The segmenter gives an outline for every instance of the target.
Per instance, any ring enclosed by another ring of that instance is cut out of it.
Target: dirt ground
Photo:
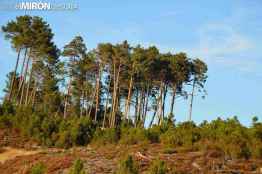
[[[221,159],[216,157],[212,157],[212,152],[209,154],[205,154],[201,152],[186,152],[169,154],[163,153],[161,145],[157,144],[150,144],[147,150],[137,145],[126,147],[128,146],[115,146],[111,145],[100,147],[91,146],[74,148],[66,150],[53,148],[29,151],[21,149],[7,148],[0,153],[1,164],[0,165],[0,174],[25,174],[29,172],[33,165],[38,163],[42,163],[46,166],[48,174],[67,174],[74,161],[79,158],[83,160],[85,169],[89,174],[106,174],[113,173],[116,171],[119,161],[123,155],[128,154],[132,155],[139,165],[139,173],[145,173],[152,160],[159,158],[167,162],[169,168],[176,168],[176,171],[187,174],[194,173],[198,174],[203,173],[212,174],[219,173],[238,174],[242,173],[245,174],[258,173],[262,165],[262,160],[234,160],[224,161]]]

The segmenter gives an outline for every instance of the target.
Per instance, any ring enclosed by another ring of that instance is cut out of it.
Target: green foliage
[[[7,107],[2,105],[1,108],[6,112],[2,112],[0,116],[0,128],[18,128],[24,136],[26,136],[38,141],[42,145],[50,147],[51,146],[55,146],[65,148],[69,148],[73,146],[82,146],[92,142],[97,145],[114,144],[120,143],[126,145],[131,145],[135,144],[144,145],[145,149],[148,147],[148,143],[161,143],[165,146],[163,150],[164,153],[173,153],[180,151],[206,150],[211,149],[218,151],[221,155],[225,155],[230,158],[240,159],[257,158],[262,159],[262,123],[255,119],[252,126],[248,128],[242,125],[241,124],[236,117],[225,120],[219,118],[210,122],[205,121],[198,126],[192,122],[187,122],[176,124],[164,124],[160,126],[156,126],[146,129],[138,127],[135,127],[131,124],[123,123],[119,126],[115,128],[109,128],[101,129],[92,121],[87,117],[80,117],[72,116],[65,119],[61,117],[36,111],[29,107],[17,108],[12,114],[8,112],[2,107]]]
[[[94,132],[95,128],[95,127],[92,122],[92,121],[85,117],[81,117],[80,119],[73,119],[70,123],[71,128],[71,132],[74,144],[77,145],[84,145],[90,142]]]
[[[195,143],[200,140],[200,134],[197,126],[192,122],[185,122],[179,124],[175,127],[170,127],[165,133],[161,135],[161,143],[166,144],[164,145],[172,147],[183,146],[189,147],[191,146]]]
[[[148,141],[146,133],[146,130],[144,129],[138,128],[122,127],[121,130],[121,136],[120,143],[123,144],[131,145],[136,144],[149,142]]]
[[[75,160],[73,165],[71,169],[70,170],[69,174],[86,174],[86,172],[84,170],[84,164],[82,160],[80,159],[76,159],[78,160]]]
[[[148,173],[149,174],[166,174],[168,171],[167,167],[164,161],[157,159],[155,160],[154,160],[150,166]]]
[[[137,165],[133,159],[132,156],[128,155],[128,156],[121,160],[119,166],[118,170],[117,170],[116,174],[138,174],[138,169]]]
[[[74,146],[84,145],[88,144],[91,140],[96,129],[96,125],[92,121],[85,117],[79,118],[69,118],[65,120],[60,117],[55,117],[49,116],[45,114],[37,112],[32,112],[31,108],[25,108],[17,110],[15,115],[4,115],[0,116],[0,127],[6,127],[10,128],[12,127],[19,128],[24,135],[33,138],[38,141],[41,145],[48,146],[55,146],[67,148]]]
[[[108,128],[103,130],[99,128],[98,128],[95,133],[93,138],[92,142],[99,145],[112,144],[116,144],[118,142],[119,138],[119,132],[117,128]]]
[[[7,101],[4,101],[2,105],[0,105],[0,115],[8,114],[12,114],[11,115],[15,113],[15,109],[12,103]]]
[[[12,115],[8,115],[4,114],[6,115],[0,115],[0,128],[11,128],[13,123],[13,116]]]
[[[39,163],[35,165],[34,165],[31,170],[30,174],[44,174],[46,170],[46,167],[43,165],[45,164]]]
[[[218,119],[213,121],[210,123],[205,123],[200,125],[202,139],[208,140],[214,144],[217,144],[217,148],[218,147],[224,151],[226,155],[232,158],[249,158],[251,155],[250,143],[252,138],[249,133],[248,129],[241,125],[239,121],[238,121],[236,117],[233,117],[235,118],[224,120]]]
[[[84,145],[88,144],[91,140],[93,136],[95,128],[95,126],[92,122],[92,121],[87,118],[83,118],[85,117],[81,118],[75,118],[61,121],[61,122],[58,129],[59,131],[58,139],[56,143],[56,145],[60,147],[64,147],[68,148],[74,145],[78,146],[79,145]]]
[[[146,135],[148,139],[149,139],[151,143],[158,143],[160,140],[160,135],[166,130],[163,130],[161,126],[157,126],[155,124],[154,126],[148,129],[147,130]]]

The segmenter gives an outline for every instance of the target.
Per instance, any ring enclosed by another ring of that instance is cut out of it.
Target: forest
[[[208,68],[205,62],[198,58],[190,58],[185,52],[171,53],[161,53],[156,46],[143,47],[143,45],[132,46],[126,41],[119,43],[99,43],[95,49],[89,49],[81,36],[76,36],[62,48],[58,48],[54,42],[54,34],[49,24],[40,17],[26,15],[19,16],[2,27],[2,32],[5,36],[6,42],[10,42],[13,50],[17,54],[16,61],[12,71],[8,74],[4,91],[5,95],[0,106],[0,129],[18,129],[22,135],[33,140],[46,147],[58,147],[67,149],[75,146],[116,144],[129,145],[139,144],[146,148],[150,144],[159,143],[163,145],[165,153],[175,153],[174,149],[179,149],[183,151],[193,151],[211,149],[215,149],[231,159],[262,159],[262,124],[257,117],[253,118],[252,126],[248,127],[241,124],[236,117],[224,120],[219,118],[210,122],[204,121],[199,125],[192,121],[193,102],[196,95],[206,96],[205,84],[207,80],[207,74]],[[190,101],[188,108],[188,117],[186,122],[177,123],[176,118],[176,100],[179,98]],[[128,157],[126,163],[122,163],[118,173],[138,173],[133,165],[132,158]],[[161,160],[151,167],[151,173],[161,174],[169,171]],[[170,110],[165,109],[168,103]],[[80,160],[76,165],[82,165]]]
[[[1,28],[7,40],[11,42],[13,48],[17,53],[17,57],[16,64],[13,71],[8,74],[7,80],[5,101],[13,104],[18,108],[31,108],[36,111],[40,111],[49,115],[52,114],[65,118],[72,117],[88,117],[102,127],[107,127],[114,128],[123,120],[132,122],[136,126],[144,127],[147,120],[150,128],[154,124],[160,125],[165,120],[174,120],[174,107],[176,98],[181,97],[191,97],[189,120],[191,121],[193,98],[196,92],[203,91],[205,82],[207,78],[207,65],[199,59],[191,59],[184,53],[170,54],[172,53],[160,53],[158,49],[154,46],[145,48],[140,45],[131,47],[126,40],[119,44],[103,43],[99,44],[95,49],[88,51],[83,39],[81,36],[77,36],[60,50],[57,47],[53,41],[53,34],[49,25],[39,17],[23,16],[19,16],[15,21],[11,21]],[[172,95],[170,103],[170,111],[165,111],[165,107],[168,93]],[[148,114],[149,110],[153,112],[153,116],[149,121]],[[184,86],[192,86],[192,91],[186,91]],[[130,115],[130,110],[134,110],[134,114]],[[64,57],[62,62],[60,57]]]

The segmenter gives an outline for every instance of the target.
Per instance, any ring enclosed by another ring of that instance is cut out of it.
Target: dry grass
[[[30,151],[22,149],[18,149],[10,147],[6,147],[1,149],[0,158],[0,162],[3,163],[8,160],[14,159],[15,157],[22,156],[37,154],[38,153],[42,151],[38,150]]]

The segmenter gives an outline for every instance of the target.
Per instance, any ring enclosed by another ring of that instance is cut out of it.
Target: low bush
[[[168,172],[167,166],[166,165],[164,161],[157,159],[153,161],[149,168],[148,174],[167,174]]]
[[[138,144],[142,143],[143,144],[148,142],[148,137],[147,139],[146,131],[145,129],[137,128],[133,128],[125,127],[121,129],[121,136],[120,143],[123,144],[129,145]]]
[[[13,120],[12,116],[13,117],[12,115],[8,115],[4,114],[5,115],[0,116],[0,128],[8,128],[12,127],[13,122],[12,118]]]
[[[128,156],[124,158],[120,161],[119,166],[116,172],[116,174],[138,174],[138,169],[137,165],[133,159],[132,156],[128,155]]]
[[[116,144],[118,142],[119,138],[120,134],[119,136],[119,131],[115,128],[101,129],[99,128],[95,131],[94,136],[92,140],[92,143],[100,145],[111,144]]]
[[[162,131],[161,126],[155,126],[155,124],[152,128],[148,128],[146,132],[146,135],[148,139],[149,139],[151,143],[158,143],[160,140],[160,136],[163,132],[163,129]]]
[[[186,123],[181,123],[179,124],[175,127],[170,127],[166,132],[161,135],[160,140],[161,138],[161,143],[165,145],[165,146],[174,147],[183,146],[188,147],[192,147],[194,143],[195,143],[201,139],[200,134],[198,128],[194,123],[190,122],[184,122]]]
[[[75,160],[73,165],[70,170],[69,174],[86,174],[86,172],[84,170],[84,164],[82,160],[80,159],[76,159],[78,160]]]
[[[35,164],[31,169],[31,170],[30,174],[44,174],[46,171],[46,167],[41,163],[37,163],[39,164]]]
[[[70,130],[72,137],[74,146],[75,145],[85,145],[90,142],[93,136],[95,128],[95,126],[92,122],[92,121],[85,117],[83,117],[79,119],[78,118],[74,119],[71,120],[70,123],[71,130]]]
[[[220,153],[229,158],[240,159],[257,158],[262,159],[262,123],[258,121],[257,117],[253,119],[253,123],[251,127],[246,127],[241,124],[236,117],[223,120],[219,118],[210,122],[205,121],[198,126],[192,122],[187,122],[176,124],[172,121],[164,120],[162,125],[149,128],[134,127],[131,121],[124,120],[114,128],[108,128],[104,129],[98,128],[97,124],[86,117],[68,116],[67,119],[37,110],[30,107],[14,107],[11,103],[5,102],[0,107],[0,128],[7,129],[18,129],[25,137],[29,137],[36,141],[40,144],[48,147],[55,146],[63,148],[69,148],[73,146],[82,146],[92,142],[101,145],[118,143],[128,145],[138,144],[142,151],[148,149],[148,143],[161,143],[165,146],[163,150],[165,153],[184,152],[199,150],[207,151],[212,146],[218,149]]]

